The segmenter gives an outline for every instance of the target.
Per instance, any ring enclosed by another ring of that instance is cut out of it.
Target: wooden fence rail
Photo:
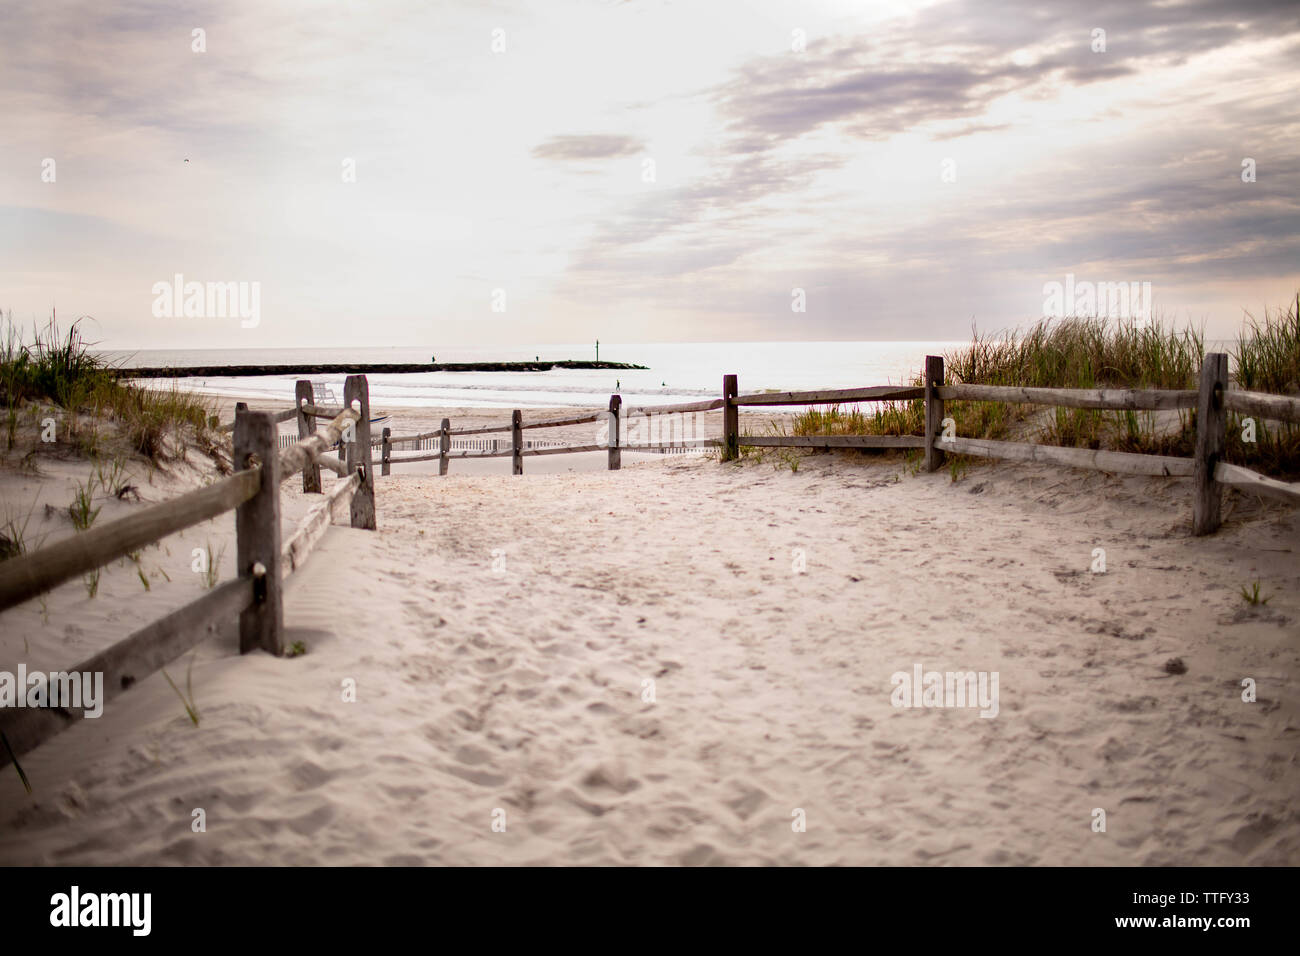
[[[1243,467],[1224,462],[1217,462],[1215,468],[1214,477],[1219,484],[1236,487],[1266,497],[1293,504],[1300,504],[1300,484],[1283,482],[1260,474]]]
[[[1196,407],[1198,393],[1194,390],[1077,389],[978,385],[957,384],[936,388],[937,397],[946,400],[995,401],[1008,403],[1037,404],[1088,409],[1142,410],[1184,409]]]
[[[296,416],[297,412],[296,408],[290,408],[272,413],[276,424],[284,422]],[[233,421],[219,426],[218,430],[222,432],[233,432],[236,423]],[[240,405],[246,407],[246,403],[237,403],[237,411]]]
[[[546,427],[556,427],[598,422],[606,416],[604,412],[571,417],[562,417],[537,421],[525,422],[521,425],[523,429],[530,429]]]
[[[819,404],[836,404],[848,402],[906,400],[924,398],[924,389],[919,387],[885,386],[831,390],[761,393],[736,396],[728,403],[737,406],[794,405]]]
[[[705,401],[657,406],[630,406],[624,410],[624,414],[628,416],[696,412],[713,410],[722,408],[726,402],[722,398]]]
[[[486,426],[472,428],[451,430],[450,435],[457,436],[473,435],[494,433],[511,432],[513,429],[513,424]]]
[[[1193,475],[1193,459],[1037,444],[983,439],[945,438],[941,434],[935,441],[935,446],[947,452],[1007,460],[1031,462],[1048,462],[1114,473],[1160,477],[1189,477]]]
[[[348,500],[352,527],[375,529],[373,479],[370,456],[368,386],[364,375],[347,379],[344,407],[330,422],[281,453],[276,426],[290,419],[319,409],[301,402],[288,412],[253,412],[238,406],[232,432],[235,473],[215,483],[0,563],[0,612],[161,539],[229,511],[235,510],[237,576],[77,665],[70,673],[103,673],[104,698],[109,700],[200,642],[211,624],[238,616],[241,654],[258,648],[279,656],[284,652],[282,578],[301,565],[328,525],[332,508]],[[341,440],[347,446],[348,474],[306,517],[286,543],[281,547],[280,479],[319,464],[323,452]],[[0,709],[0,726],[10,746],[0,756],[0,767],[83,717],[73,707]]]
[[[0,564],[0,612],[176,532],[208,520],[234,508],[253,497],[260,489],[260,476],[256,467],[240,471],[194,492],[150,507],[130,516],[94,527],[31,553],[11,558]]]
[[[1225,393],[1225,407],[1230,411],[1294,424],[1300,422],[1300,398],[1248,391],[1230,390]]]
[[[898,448],[924,448],[926,444],[923,436],[903,435],[899,436],[885,435],[797,435],[753,436],[745,435],[738,440],[741,445],[753,447],[855,448],[873,448],[877,449]]]

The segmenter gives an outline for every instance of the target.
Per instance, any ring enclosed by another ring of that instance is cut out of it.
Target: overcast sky
[[[398,345],[743,340],[953,339],[1038,318],[1047,281],[1151,282],[1158,314],[1206,325],[1212,336],[1235,334],[1244,309],[1283,304],[1300,286],[1300,5],[1295,0],[834,2],[830,0],[464,2],[229,0],[218,3],[44,0],[0,5],[0,305],[20,321],[93,315],[90,335],[110,347]],[[260,324],[244,329],[237,318],[153,316],[154,284],[181,273],[188,282],[260,282]],[[806,312],[791,312],[793,289],[806,291]],[[1255,160],[1257,182],[1241,182],[1245,158]],[[1105,52],[1093,52],[1095,30],[1105,30]],[[493,311],[495,289],[504,290],[504,312]]]

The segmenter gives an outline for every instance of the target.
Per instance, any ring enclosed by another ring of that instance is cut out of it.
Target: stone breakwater
[[[393,374],[439,372],[543,372],[558,369],[644,370],[647,366],[626,363],[566,360],[549,362],[492,362],[423,364],[401,363],[240,365],[118,368],[120,377],[132,379],[160,378],[277,376],[323,374]]]

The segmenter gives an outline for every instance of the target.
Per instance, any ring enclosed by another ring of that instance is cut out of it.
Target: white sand
[[[395,476],[378,480],[378,534],[334,526],[288,588],[286,624],[310,652],[295,660],[236,654],[232,627],[198,649],[192,677],[202,725],[194,727],[160,674],[22,759],[36,793],[25,795],[12,768],[0,771],[0,862],[62,864],[569,864],[1295,864],[1300,861],[1297,659],[1300,514],[1237,499],[1224,530],[1210,538],[1190,538],[1188,482],[1112,478],[1043,467],[980,465],[955,485],[946,472],[912,477],[900,461],[822,455],[803,459],[797,474],[765,464],[723,465],[692,456],[576,473],[510,475]],[[33,605],[5,612],[0,661],[71,663],[200,592],[192,574],[143,592],[131,569],[117,569],[92,602],[75,582],[49,597],[47,624]],[[990,720],[973,710],[891,707],[891,673],[924,669],[998,671],[1001,712]],[[1250,612],[1238,588],[1258,578],[1270,602]],[[299,515],[307,504],[289,481],[285,511]],[[171,551],[188,565],[187,545],[211,533],[198,528]],[[1258,681],[1258,702],[1242,703],[1240,680]],[[1089,573],[1095,547],[1106,548],[1107,573]],[[1107,833],[1092,833],[1093,808],[1107,811]],[[207,832],[191,832],[193,809],[206,810]],[[1169,677],[1162,665],[1176,655],[1188,673]],[[356,680],[357,702],[341,701],[343,680]],[[805,549],[807,573],[793,570],[794,548]],[[792,832],[794,810],[806,813],[807,832]],[[493,832],[494,810],[504,810],[506,831]]]

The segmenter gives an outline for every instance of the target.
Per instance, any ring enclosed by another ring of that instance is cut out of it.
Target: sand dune
[[[26,797],[11,770],[0,776],[0,860],[11,863],[398,864],[1295,864],[1300,858],[1297,788],[1297,515],[1239,504],[1221,534],[1190,538],[1185,485],[1023,467],[979,466],[954,485],[947,474],[912,476],[898,463],[815,455],[796,471],[691,459],[660,460],[609,473],[380,478],[378,534],[335,526],[290,585],[285,616],[304,658],[238,657],[231,632],[201,646],[193,670],[199,728],[158,674],[24,760],[37,792]],[[924,668],[999,672],[1000,712],[891,706],[892,673]],[[1258,578],[1271,601],[1250,612],[1237,589]],[[1258,702],[1241,702],[1241,678],[1258,681]],[[1106,548],[1107,573],[1089,572],[1096,547]],[[1107,811],[1107,832],[1091,831],[1094,808]],[[206,811],[207,832],[191,832],[193,809]],[[356,702],[342,702],[344,680],[355,680]],[[1164,672],[1171,657],[1185,662],[1186,674]]]

